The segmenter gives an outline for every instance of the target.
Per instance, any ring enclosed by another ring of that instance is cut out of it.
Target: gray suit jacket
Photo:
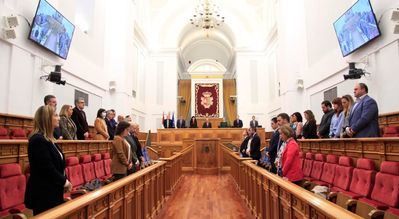
[[[251,120],[250,123],[250,127],[258,127],[258,122],[256,119],[255,121]]]
[[[366,95],[356,106],[351,113],[349,119],[349,125],[355,133],[354,138],[375,137],[379,137],[378,109],[376,101],[372,98]]]

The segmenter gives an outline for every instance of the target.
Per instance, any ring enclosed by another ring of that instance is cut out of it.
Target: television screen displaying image
[[[32,25],[31,30],[29,35],[29,39],[37,43],[42,46],[51,51],[60,57],[66,60],[75,28],[75,26],[69,21],[59,12],[45,0],[40,0]]]
[[[355,4],[342,15],[339,19],[334,22],[334,26],[341,50],[344,57],[355,51],[357,49],[366,44],[372,40],[380,36],[380,31],[376,19],[369,0],[358,0]]]

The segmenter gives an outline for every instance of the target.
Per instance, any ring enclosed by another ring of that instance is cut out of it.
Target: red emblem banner
[[[210,118],[211,117],[219,118],[219,84],[215,83],[208,83],[204,84],[195,84],[195,95],[196,99],[195,104],[195,116],[198,117],[205,117],[207,114]]]

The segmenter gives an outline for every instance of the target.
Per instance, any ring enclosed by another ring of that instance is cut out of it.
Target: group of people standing
[[[33,130],[29,136],[28,149],[28,155],[30,167],[30,176],[27,183],[25,195],[25,203],[27,207],[33,210],[33,214],[35,215],[61,204],[64,202],[64,193],[71,191],[72,185],[67,178],[65,171],[65,157],[61,149],[56,142],[57,139],[70,140],[82,140],[88,137],[88,126],[85,112],[83,111],[85,103],[83,98],[76,100],[76,108],[65,104],[61,109],[60,116],[56,113],[57,100],[55,96],[51,95],[47,95],[44,99],[45,105],[39,107],[34,116],[34,121]],[[107,112],[103,109],[98,110],[95,124],[96,134],[94,139],[101,140],[113,139],[112,149],[113,153],[111,168],[114,180],[117,180],[151,164],[152,163],[145,145],[141,145],[138,139],[139,125],[135,123],[129,122],[129,117],[121,117],[119,124],[113,119],[115,115],[115,111],[111,110]]]

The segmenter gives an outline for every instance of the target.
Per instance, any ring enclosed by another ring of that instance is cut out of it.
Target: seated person
[[[192,116],[190,120],[190,126],[188,127],[193,128],[198,128],[197,121],[195,117],[196,116]]]
[[[236,120],[234,120],[233,125],[234,128],[242,128],[243,127],[243,123],[241,119],[240,120],[238,114]]]

